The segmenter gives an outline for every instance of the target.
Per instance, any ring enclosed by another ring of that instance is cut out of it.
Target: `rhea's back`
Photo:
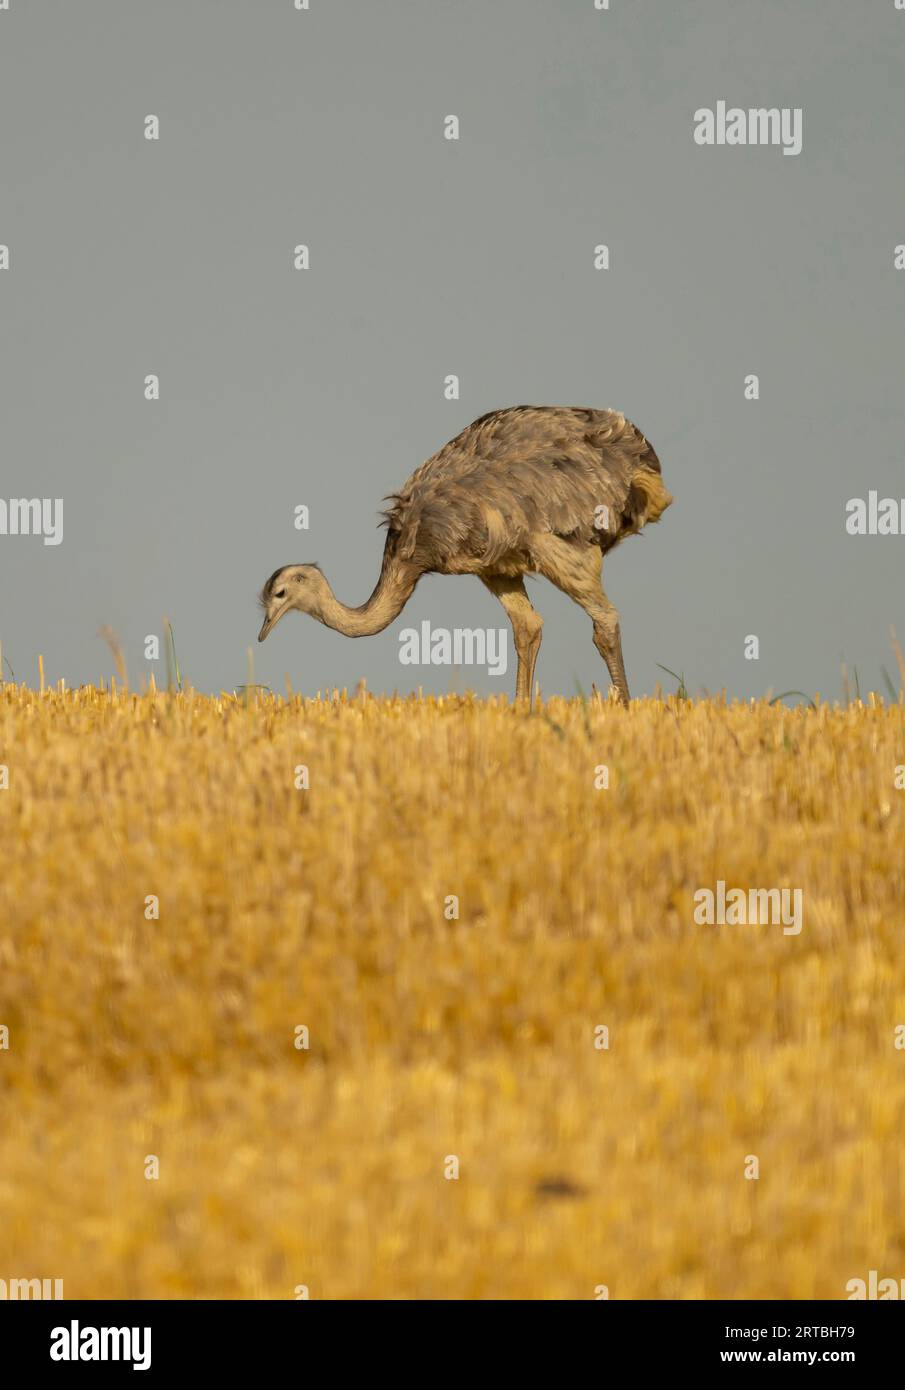
[[[519,406],[489,413],[472,423],[414,472],[385,513],[388,552],[411,561],[424,571],[475,572],[530,566],[531,536],[551,534],[607,549],[657,516],[671,500],[660,481],[660,463],[654,450],[640,431],[619,412],[592,408]]]

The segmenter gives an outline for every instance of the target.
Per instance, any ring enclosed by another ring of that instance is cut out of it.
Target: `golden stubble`
[[[894,1045],[905,1016],[905,795],[893,782],[905,755],[905,708],[877,703],[799,710],[759,703],[549,700],[530,716],[497,699],[237,698],[30,689],[0,689],[0,757],[10,781],[0,795],[0,1022],[10,1033],[0,1057],[0,1278],[64,1278],[66,1297],[291,1298],[300,1284],[314,1297],[591,1298],[605,1284],[612,1298],[845,1298],[847,1279],[905,1275],[905,1053]],[[692,895],[721,879],[731,886],[803,889],[804,928],[695,926]],[[150,1154],[159,1158],[160,1179],[144,1178]],[[747,1157],[759,1159],[759,1179],[744,1178]],[[459,1180],[444,1177],[449,1155],[459,1159]],[[159,898],[159,919],[144,916],[149,895]]]

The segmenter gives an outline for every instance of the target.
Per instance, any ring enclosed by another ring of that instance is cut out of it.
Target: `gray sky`
[[[0,394],[3,497],[64,498],[64,542],[0,535],[0,641],[19,678],[35,683],[40,651],[50,680],[90,681],[112,670],[98,627],[109,622],[122,637],[133,685],[151,670],[142,643],[171,616],[183,672],[202,690],[230,689],[245,679],[247,646],[254,645],[257,678],[282,691],[284,671],[305,692],[367,678],[370,689],[513,691],[515,675],[399,665],[399,631],[408,626],[505,627],[505,614],[476,578],[426,577],[398,622],[379,636],[354,642],[293,614],[258,648],[256,590],[278,563],[319,560],[342,600],[363,602],[376,579],[385,534],[375,528],[381,499],[475,416],[507,404],[577,404],[621,408],[655,444],[675,503],[658,527],[624,545],[607,564],[606,590],[620,609],[629,682],[637,695],[655,687],[659,661],[701,685],[743,696],[793,688],[839,695],[841,657],[878,689],[892,622],[904,640],[903,536],[848,536],[844,522],[848,498],[905,494],[902,391],[904,271],[894,270],[894,246],[904,242],[905,15],[890,0],[612,1],[607,12],[587,0],[318,0],[301,13],[287,0],[12,0],[0,17],[0,243],[10,247],[10,269],[0,272]],[[547,695],[608,682],[585,615],[542,579],[528,588],[546,623],[537,677]],[[793,158],[774,146],[701,147],[694,142],[694,111],[729,106],[802,108],[803,149]],[[291,268],[295,244],[310,246],[310,270]],[[144,400],[146,374],[160,375],[161,400]],[[293,529],[295,505],[310,507],[310,531]],[[594,270],[596,244],[609,245],[610,270]],[[160,141],[144,140],[146,115],[160,117]],[[744,399],[746,374],[760,376],[760,400]],[[460,376],[460,400],[443,399],[448,373]],[[443,139],[446,115],[459,116],[461,139]],[[760,660],[744,660],[746,635],[759,635]]]

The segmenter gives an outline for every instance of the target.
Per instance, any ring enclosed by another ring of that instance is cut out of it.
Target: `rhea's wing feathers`
[[[395,553],[429,562],[463,553],[478,554],[489,560],[509,549],[518,549],[532,532],[548,531],[561,536],[594,539],[601,507],[612,517],[614,534],[637,529],[668,503],[669,494],[651,482],[657,495],[635,488],[635,479],[659,475],[659,460],[644,436],[619,412],[581,407],[517,407],[488,414],[475,421],[415,471],[398,493],[391,495],[384,518]]]

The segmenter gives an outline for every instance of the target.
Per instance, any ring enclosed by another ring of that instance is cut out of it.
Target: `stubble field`
[[[905,1052],[895,1030],[905,1024],[905,792],[894,785],[905,756],[905,706],[856,702],[844,708],[638,700],[627,711],[599,700],[548,700],[531,716],[499,700],[215,699],[193,694],[34,691],[0,687],[0,934],[0,1278],[63,1278],[66,1298],[296,1298],[486,1298],[690,1298],[845,1298],[849,1279],[905,1275]],[[697,925],[694,894],[721,881],[730,887],[801,888],[804,925]]]

